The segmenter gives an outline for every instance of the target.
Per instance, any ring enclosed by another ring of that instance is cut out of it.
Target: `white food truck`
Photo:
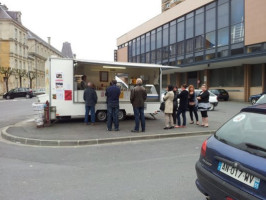
[[[133,109],[130,100],[130,94],[131,90],[135,85],[137,78],[142,78],[143,84],[147,91],[147,100],[145,104],[145,113],[154,116],[160,108],[160,96],[162,85],[162,69],[167,68],[161,65],[151,64],[124,63],[116,62],[107,62],[95,61],[77,60],[61,58],[49,58],[46,63],[45,70],[45,84],[46,94],[38,96],[38,101],[42,103],[48,102],[53,109],[50,114],[50,119],[79,118],[84,117],[85,111],[85,104],[83,98],[84,90],[80,89],[81,77],[86,74],[87,80],[93,83],[98,97],[98,101],[95,108],[97,121],[105,121],[107,117],[107,107],[105,93],[106,89],[109,85],[111,80],[116,79],[118,83],[117,84],[121,89],[121,94],[119,98],[120,102],[119,120],[124,119],[127,114],[133,114]]]

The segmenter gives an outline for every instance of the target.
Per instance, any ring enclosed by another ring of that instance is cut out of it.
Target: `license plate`
[[[234,167],[222,162],[219,162],[218,167],[218,171],[219,171],[241,182],[255,189],[259,189],[260,179],[256,177],[255,176],[248,173],[240,170]]]

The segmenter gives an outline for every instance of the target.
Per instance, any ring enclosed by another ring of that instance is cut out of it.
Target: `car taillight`
[[[204,158],[206,156],[207,144],[207,140],[205,140],[202,145],[201,150],[201,154]]]
[[[234,199],[230,197],[226,197],[226,200],[234,200]]]

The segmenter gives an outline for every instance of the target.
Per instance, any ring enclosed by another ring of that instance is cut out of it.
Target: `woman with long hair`
[[[201,88],[202,90],[197,98],[198,100],[198,107],[199,111],[201,111],[202,120],[202,124],[201,126],[206,127],[210,126],[208,124],[208,116],[207,111],[209,110],[210,106],[209,99],[209,95],[210,95],[207,89],[207,88],[206,84],[203,84]]]
[[[194,124],[193,113],[194,113],[196,121],[196,124],[199,125],[199,121],[198,117],[197,108],[198,105],[197,104],[198,102],[196,96],[195,89],[193,85],[190,85],[188,89],[189,95],[188,94],[189,109],[190,117],[191,121],[190,124]]]

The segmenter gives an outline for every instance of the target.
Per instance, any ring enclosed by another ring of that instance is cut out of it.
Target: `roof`
[[[10,15],[6,12],[6,9],[5,11],[1,5],[0,6],[0,19],[12,19]]]
[[[71,45],[69,42],[65,42],[63,43],[62,52],[63,56],[67,58],[74,58],[72,50]]]
[[[255,105],[247,107],[242,109],[241,112],[249,112],[253,113],[266,114],[266,104],[257,104],[259,105]]]
[[[32,32],[33,31],[28,30],[28,39],[31,39],[36,40],[41,43],[48,48],[52,50],[63,57],[65,56],[58,50],[49,44],[38,36]]]

